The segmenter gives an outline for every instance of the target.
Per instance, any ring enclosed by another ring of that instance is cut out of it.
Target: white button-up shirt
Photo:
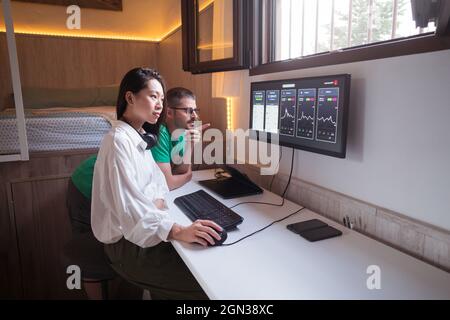
[[[115,243],[123,237],[129,241],[141,247],[150,247],[167,240],[168,235],[174,223],[166,211],[161,210],[156,207],[153,201],[157,199],[164,199],[165,194],[169,191],[164,175],[154,160],[150,151],[145,149],[147,144],[133,127],[122,121],[117,121],[107,135],[103,139],[95,166],[92,191],[91,222],[94,235],[100,241],[104,243]]]

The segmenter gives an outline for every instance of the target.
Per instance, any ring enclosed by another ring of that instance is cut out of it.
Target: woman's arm
[[[166,212],[159,210],[148,194],[144,193],[136,179],[138,170],[141,176],[145,170],[139,170],[138,164],[142,159],[133,159],[137,156],[140,157],[136,150],[131,149],[137,147],[129,145],[125,142],[115,140],[105,147],[106,151],[100,153],[95,167],[92,200],[92,226],[97,238],[101,241],[116,238],[122,234],[127,240],[141,247],[148,247],[156,245],[162,241],[167,241],[167,237],[174,223]]]
[[[133,146],[126,146],[119,142],[105,149],[109,151],[99,153],[94,173],[94,178],[92,200],[92,226],[96,237],[102,242],[109,243],[123,236],[129,241],[144,248],[154,246],[163,241],[174,239],[189,242],[194,242],[206,245],[207,241],[213,244],[213,237],[219,240],[218,234],[212,229],[221,230],[220,226],[210,221],[197,221],[188,227],[184,227],[174,223],[166,212],[159,210],[158,206],[162,204],[162,199],[152,198],[141,190],[136,177],[145,171],[137,165],[145,160],[150,161],[152,159],[139,159],[139,154],[133,154]],[[164,182],[160,189],[155,188],[155,195],[168,189]],[[158,173],[153,171],[152,178],[158,178]],[[133,166],[133,159],[137,162]]]

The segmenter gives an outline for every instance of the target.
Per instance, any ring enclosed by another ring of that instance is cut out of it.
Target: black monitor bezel
[[[327,78],[339,77],[344,79],[344,86],[343,103],[342,107],[343,111],[342,124],[342,142],[340,150],[338,151],[325,150],[308,146],[304,146],[279,140],[279,146],[291,147],[297,149],[326,155],[339,158],[346,158],[348,125],[348,120],[350,97],[351,74],[334,74],[332,75],[328,75],[309,77],[282,79],[262,81],[251,82],[250,89],[250,109],[249,126],[250,138],[269,143],[271,143],[270,135],[267,132],[251,129],[253,116],[253,110],[252,106],[253,100],[253,91],[257,91],[260,89],[253,89],[256,84],[261,84],[274,83],[278,84],[291,82],[305,80],[311,80]],[[260,139],[260,134],[265,134],[265,139]]]

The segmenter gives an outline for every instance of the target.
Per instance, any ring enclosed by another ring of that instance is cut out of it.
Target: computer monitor
[[[258,82],[251,82],[250,134],[250,138],[271,142],[271,133],[278,136],[280,145],[341,158],[345,158],[346,150],[347,127],[349,107],[349,97],[351,76],[347,74],[327,76]]]

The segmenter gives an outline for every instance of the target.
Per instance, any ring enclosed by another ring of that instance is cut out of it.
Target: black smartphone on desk
[[[305,231],[322,227],[324,227],[328,226],[327,224],[320,220],[316,219],[312,219],[310,220],[304,221],[287,225],[286,227],[291,231],[297,234],[300,234]]]
[[[328,225],[323,227],[308,230],[301,232],[300,235],[301,236],[311,242],[315,242],[315,241],[327,239],[339,236],[341,236],[343,232]]]

